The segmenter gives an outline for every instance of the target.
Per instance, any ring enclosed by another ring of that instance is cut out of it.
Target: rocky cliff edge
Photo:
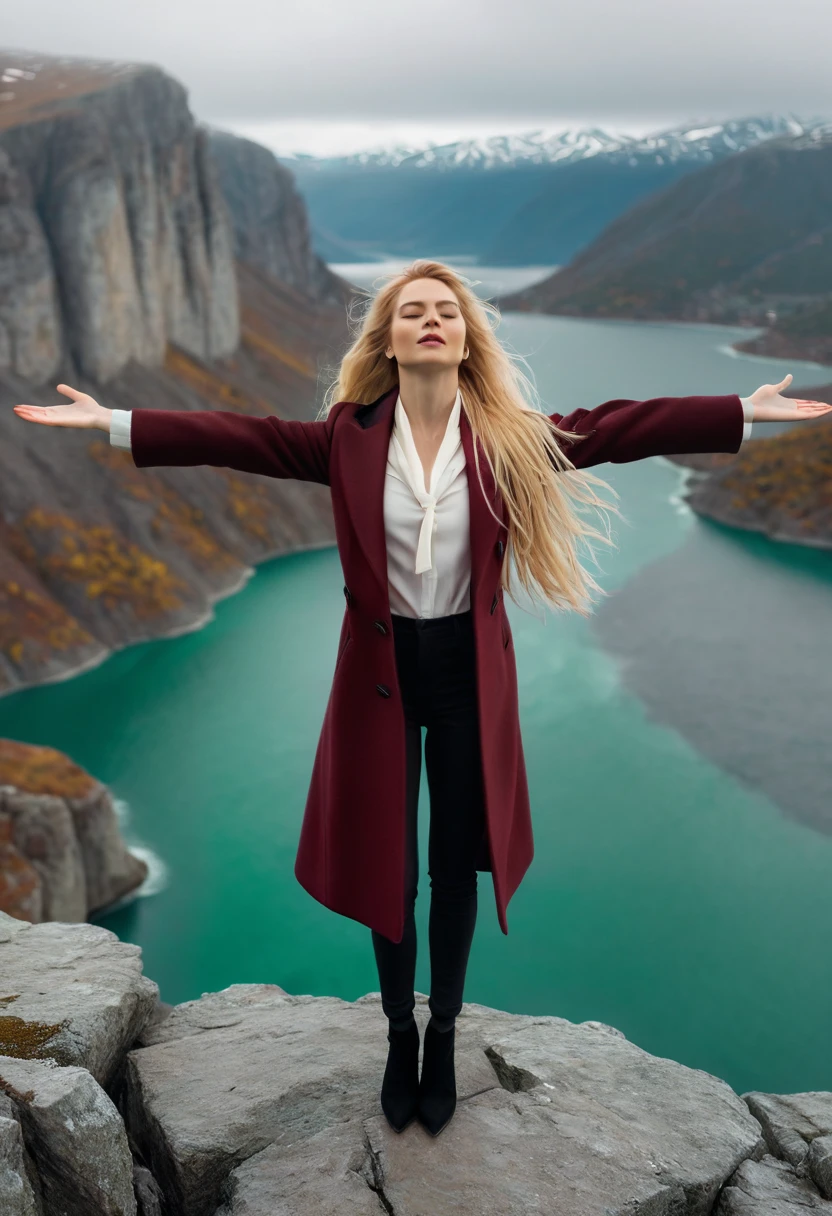
[[[457,1110],[448,1128],[435,1141],[416,1123],[400,1136],[389,1128],[378,1103],[386,1053],[386,1022],[377,992],[355,1000],[290,994],[276,984],[239,984],[172,1007],[158,1000],[158,987],[142,973],[140,949],[99,926],[57,923],[31,925],[0,914],[0,1206],[5,1216],[114,1216],[390,1216],[555,1213],[571,1216],[648,1212],[653,1216],[724,1216],[832,1214],[832,1092],[737,1094],[720,1078],[644,1051],[614,1028],[599,1022],[514,1014],[467,1002],[457,1021]],[[427,1021],[426,996],[417,995],[417,1020]]]

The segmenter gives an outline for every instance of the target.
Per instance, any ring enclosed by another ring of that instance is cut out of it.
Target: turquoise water
[[[619,491],[627,525],[611,516],[619,550],[600,549],[598,579],[610,594],[592,619],[550,614],[545,622],[509,602],[520,684],[521,717],[535,828],[536,858],[508,909],[509,936],[498,930],[490,873],[480,874],[480,909],[465,999],[516,1011],[609,1022],[647,1050],[723,1076],[738,1091],[832,1089],[832,1052],[828,1032],[832,992],[832,842],[820,786],[829,773],[828,623],[832,613],[832,554],[782,547],[699,520],[677,498],[684,475],[667,460],[595,469]],[[0,735],[58,747],[114,789],[129,842],[153,864],[144,895],[97,920],[143,950],[145,972],[159,983],[163,1000],[179,1002],[236,982],[275,982],[291,992],[355,998],[378,987],[368,929],[320,906],[298,885],[292,870],[306,792],[335,659],[343,602],[338,552],[333,548],[291,555],[263,565],[241,593],[216,605],[215,619],[193,635],[132,646],[81,677],[0,699]],[[724,348],[741,331],[711,326],[643,325],[507,315],[499,335],[529,359],[546,404],[563,412],[618,396],[752,391],[793,371],[796,383],[815,384],[825,377],[811,366],[732,356]],[[427,788],[422,775],[418,989],[428,992]],[[804,684],[800,665],[771,664],[771,654],[800,643],[812,711],[794,723]],[[773,764],[771,720],[757,711],[763,698],[781,714]],[[719,587],[700,603],[688,588]]]

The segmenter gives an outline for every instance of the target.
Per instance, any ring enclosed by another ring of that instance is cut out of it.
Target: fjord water
[[[644,1049],[720,1075],[738,1091],[831,1089],[832,936],[832,552],[785,546],[701,520],[680,501],[685,472],[661,458],[593,470],[618,492],[626,523],[610,515],[616,547],[595,550],[601,569],[584,559],[607,593],[590,616],[535,613],[506,600],[515,638],[523,732],[535,830],[536,858],[508,909],[509,936],[498,930],[490,873],[479,874],[479,914],[464,998],[513,1011],[611,1023]],[[333,546],[264,563],[241,592],[217,604],[213,621],[195,633],[129,647],[90,673],[0,700],[0,735],[61,748],[114,790],[130,846],[151,862],[151,876],[140,896],[94,919],[142,948],[145,972],[159,983],[163,999],[174,1004],[238,982],[275,982],[291,993],[330,994],[351,1000],[378,987],[369,930],[320,906],[298,885],[292,870],[308,782],[333,670],[343,599],[338,553]],[[817,365],[738,356],[728,346],[749,331],[705,325],[637,324],[506,314],[498,336],[526,359],[548,412],[593,406],[611,398],[737,392],[744,395],[793,371],[796,386],[830,379]],[[423,768],[420,816],[419,991],[429,991],[427,836],[429,805]],[[522,283],[523,273],[461,266],[485,295]],[[350,278],[365,285],[385,267],[350,267]]]

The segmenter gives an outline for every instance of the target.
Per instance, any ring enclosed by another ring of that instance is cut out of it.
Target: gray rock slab
[[[608,1127],[601,1107],[582,1116],[566,1112],[540,1088],[514,1093],[493,1087],[459,1102],[454,1118],[435,1140],[416,1123],[400,1135],[391,1130],[383,1117],[350,1121],[309,1138],[270,1146],[235,1169],[221,1191],[223,1202],[216,1216],[369,1216],[384,1211],[396,1216],[471,1216],[494,1212],[504,1216],[586,1216],[639,1211],[660,1216],[710,1212],[720,1186],[712,1187],[712,1170],[693,1180],[660,1163],[660,1154],[635,1140],[628,1145],[622,1128]],[[711,1143],[711,1156],[720,1156],[717,1133]]]
[[[165,1216],[164,1206],[164,1199],[161,1189],[150,1171],[145,1167],[134,1162],[133,1173],[133,1184],[137,1202],[138,1216]]]
[[[178,1216],[214,1213],[221,1185],[235,1166],[275,1141],[306,1139],[350,1119],[372,1116],[379,1112],[379,1094],[387,1053],[387,1022],[378,1000],[349,1002],[334,997],[292,996],[276,985],[238,984],[175,1007],[166,1018],[148,1026],[126,1058],[123,1113],[129,1133]],[[475,1088],[498,1083],[486,1059],[471,1062],[469,1080],[460,1083]]]
[[[44,1212],[59,1216],[136,1216],[132,1159],[124,1126],[116,1106],[84,1067],[62,1067],[49,1060],[23,1060],[0,1055],[0,1085],[15,1104],[27,1149],[33,1160],[43,1190]]]
[[[740,1165],[722,1192],[713,1216],[810,1216],[832,1216],[832,1204],[820,1195],[810,1181],[798,1177],[794,1167],[767,1154],[761,1161],[747,1160]]]
[[[832,1093],[825,1091],[809,1091],[783,1095],[751,1091],[742,1095],[750,1110],[760,1123],[769,1149],[774,1156],[781,1158],[796,1168],[799,1177],[810,1177],[824,1197],[832,1200]]]
[[[289,1216],[298,1213],[313,1213],[317,1216],[378,1216],[383,1209],[373,1171],[373,1154],[363,1120],[356,1118],[310,1137],[282,1145],[272,1145],[257,1153],[235,1169],[220,1190],[224,1201],[214,1216],[258,1216],[262,1213],[272,1216]]]
[[[174,1008],[163,1020],[150,1023],[127,1058],[125,1119],[131,1134],[178,1216],[234,1215],[389,1212],[401,1216],[486,1213],[555,1212],[576,1216],[636,1209],[654,1216],[710,1213],[722,1187],[743,1160],[767,1153],[761,1128],[741,1098],[720,1078],[647,1053],[604,1023],[510,1014],[466,1003],[456,1025],[458,1112],[435,1141],[416,1123],[400,1136],[389,1128],[379,1108],[379,1092],[387,1053],[386,1022],[377,992],[352,1003],[329,997],[291,996],[275,985],[236,985]],[[427,997],[417,994],[417,1021],[427,1022]]]
[[[0,1054],[33,1059],[51,1059],[59,1064],[85,1067],[105,1090],[113,1079],[125,1052],[154,1013],[159,993],[158,984],[142,974],[141,948],[122,941],[108,929],[83,922],[30,924],[0,913]]]
[[[655,1216],[686,1211],[678,1188],[669,1187],[634,1163],[629,1170],[601,1155],[589,1155],[568,1129],[560,1130],[556,1112],[531,1095],[492,1088],[459,1102],[453,1120],[435,1140],[416,1123],[400,1135],[389,1128],[383,1116],[344,1124],[306,1140],[271,1146],[235,1169],[223,1190],[224,1204],[216,1216],[339,1216],[369,1216],[384,1211],[400,1216],[466,1216],[493,1212],[504,1216],[549,1215],[579,1216],[616,1211],[622,1199]]]
[[[809,1147],[804,1163],[806,1174],[811,1178],[821,1194],[827,1199],[832,1200],[832,1135],[823,1135],[815,1138]]]
[[[784,1095],[750,1091],[742,1095],[749,1109],[761,1125],[770,1152],[795,1166],[800,1165],[807,1153],[811,1142],[817,1137],[832,1134],[832,1093],[825,1091],[810,1091]]]
[[[0,1212],[5,1216],[42,1216],[42,1208],[38,1203],[27,1172],[25,1161],[25,1152],[22,1129],[18,1120],[0,1111]]]
[[[602,1155],[628,1169],[638,1160],[671,1189],[681,1188],[687,1197],[688,1210],[707,1212],[724,1181],[745,1158],[764,1155],[766,1148],[760,1125],[734,1090],[722,1079],[669,1059],[655,1056],[607,1029],[568,1024],[521,1028],[489,1045],[485,1050],[503,1083],[510,1090],[531,1091],[550,1100],[561,1127],[569,1127],[585,1146],[588,1170],[592,1159]]]

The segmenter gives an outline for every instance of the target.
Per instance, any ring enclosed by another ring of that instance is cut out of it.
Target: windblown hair
[[[593,540],[614,546],[607,523],[604,534],[585,523],[579,507],[594,507],[622,515],[616,506],[598,497],[591,486],[603,487],[618,498],[618,493],[598,476],[576,468],[560,448],[558,438],[574,438],[578,433],[559,429],[539,407],[536,388],[495,336],[500,310],[474,293],[467,279],[439,261],[417,260],[390,277],[365,303],[359,295],[348,317],[353,340],[341,361],[338,376],[327,391],[320,416],[325,418],[336,401],[369,404],[399,383],[396,360],[386,356],[397,297],[407,282],[422,278],[438,279],[455,292],[465,324],[469,357],[461,362],[458,373],[462,405],[472,430],[478,478],[482,487],[476,439],[480,440],[508,515],[508,539],[502,577],[504,590],[512,596],[510,567],[515,566],[518,580],[532,600],[542,599],[555,609],[571,608],[586,616],[591,615],[585,604],[591,590],[608,594],[578,563],[578,543],[586,544],[594,560]]]

